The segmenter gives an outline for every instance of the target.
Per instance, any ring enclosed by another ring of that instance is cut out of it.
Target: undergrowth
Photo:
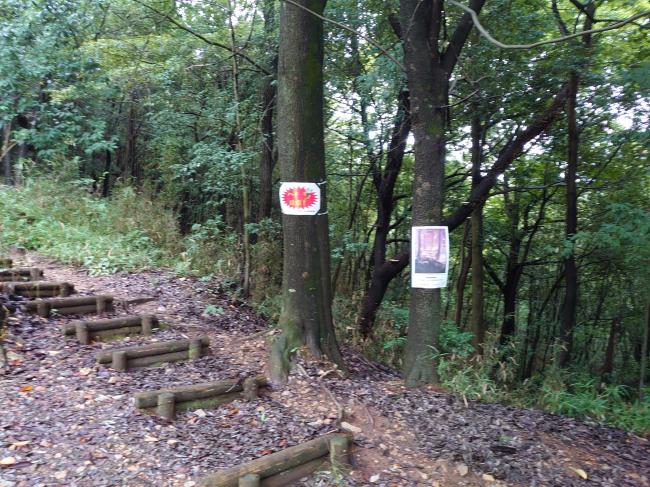
[[[124,188],[110,200],[92,197],[79,186],[58,183],[45,180],[33,180],[21,189],[4,187],[0,192],[0,228],[3,246],[12,245],[35,250],[66,263],[84,265],[92,275],[112,273],[123,270],[133,271],[163,265],[179,242],[175,237],[171,220],[147,198],[139,198],[131,188]]]
[[[433,354],[438,366],[438,372],[442,387],[466,399],[505,403],[515,406],[529,408],[538,408],[552,413],[580,418],[618,427],[643,435],[650,435],[650,387],[645,393],[642,400],[638,399],[638,390],[622,384],[605,384],[587,374],[552,367],[522,382],[516,380],[517,365],[514,356],[515,344],[498,346],[494,337],[487,339],[483,356],[476,356],[471,346],[471,333],[460,331],[453,322],[444,322],[441,331],[440,350]]]
[[[442,321],[438,349],[431,352],[431,359],[436,362],[441,387],[464,399],[503,403],[519,407],[536,408],[549,412],[579,418],[617,427],[643,435],[650,435],[650,387],[645,392],[643,401],[638,399],[638,389],[623,385],[603,384],[597,379],[586,374],[552,367],[522,382],[516,375],[518,368],[516,361],[517,343],[512,343],[504,347],[497,346],[495,336],[488,336],[484,346],[485,350],[482,356],[477,356],[471,344],[472,334],[460,329],[453,321]],[[390,300],[384,304],[378,313],[372,339],[363,341],[352,329],[339,326],[339,332],[345,334],[346,338],[362,349],[367,356],[397,368],[401,368],[409,316],[409,310]],[[336,300],[334,310],[339,321],[353,323],[359,301],[347,305],[341,300]]]
[[[87,181],[63,182],[40,178],[28,180],[23,188],[1,187],[0,196],[0,247],[16,246],[34,250],[65,263],[82,265],[93,275],[107,274],[123,271],[136,271],[160,267],[168,267],[181,274],[194,274],[202,276],[216,276],[226,281],[237,274],[237,258],[236,245],[222,223],[217,219],[195,227],[190,235],[183,237],[178,230],[176,215],[145,190],[137,191],[127,186],[115,190],[110,198],[103,198],[87,193]]]

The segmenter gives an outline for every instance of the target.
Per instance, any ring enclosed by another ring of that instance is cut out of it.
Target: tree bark
[[[644,401],[644,394],[645,380],[648,361],[648,343],[650,339],[650,298],[649,300],[646,309],[643,339],[641,350],[640,370],[639,379],[639,397],[640,401]]]
[[[468,14],[464,14],[450,38],[446,49],[441,50],[440,37],[444,21],[443,2],[438,0],[401,0],[400,8],[405,64],[410,94],[415,156],[412,217],[412,226],[441,224],[444,192],[444,175],[448,110],[449,80],[473,25],[471,18]],[[437,382],[437,374],[432,354],[436,346],[441,318],[440,313],[440,289],[411,288],[409,326],[404,355],[404,374],[407,387]],[[469,6],[479,14],[486,0],[472,0]]]
[[[431,62],[430,38],[435,38],[437,56],[437,44],[442,12],[430,1],[402,0],[400,9],[402,25],[411,25],[404,35],[404,48],[412,111],[415,155],[412,217],[413,226],[441,224],[444,186],[444,173],[447,111],[443,107],[447,104],[448,90],[448,74],[438,62]],[[432,357],[432,347],[436,347],[440,323],[440,289],[411,288],[409,325],[404,355],[404,375],[407,386],[415,386],[437,382],[437,374]]]
[[[579,139],[576,117],[576,108],[579,79],[578,75],[575,71],[570,74],[569,87],[569,94],[567,100],[568,150],[567,166],[565,179],[566,189],[565,239],[572,239],[577,232],[577,174]],[[563,368],[569,365],[572,351],[573,333],[576,317],[578,285],[578,272],[574,253],[573,249],[564,259],[565,291],[563,307],[563,317],[560,329],[558,365]]]
[[[620,334],[621,324],[621,320],[620,316],[616,316],[612,319],[604,361],[601,371],[601,382],[608,383],[611,379],[611,374],[613,371],[614,367],[615,349],[618,335]]]
[[[483,351],[482,347],[485,337],[486,329],[484,315],[484,273],[483,250],[483,205],[478,205],[473,211],[471,217],[471,292],[472,298],[470,320],[470,329],[472,333],[472,345],[476,354],[481,355]],[[475,188],[481,182],[481,168],[483,156],[482,147],[484,130],[479,116],[475,115],[472,119],[471,135],[472,139],[472,187]]]
[[[10,142],[12,126],[12,121],[8,121],[3,127],[2,134],[2,144],[0,147],[0,153],[2,156],[2,161],[4,181],[5,185],[13,185],[13,180],[11,156],[11,149]]]
[[[470,268],[472,265],[472,253],[467,254],[466,249],[468,246],[468,240],[470,236],[470,231],[471,227],[470,222],[466,222],[463,238],[460,250],[460,268],[458,277],[456,283],[456,299],[454,317],[454,321],[458,327],[462,327],[462,313],[464,305],[464,293]]]
[[[373,243],[372,253],[370,285],[363,299],[361,313],[357,324],[362,336],[366,337],[370,336],[377,308],[381,302],[391,279],[390,273],[384,272],[386,261],[388,237],[391,227],[391,218],[394,205],[394,189],[401,169],[408,136],[411,130],[410,104],[408,91],[401,91],[398,97],[398,105],[388,152],[386,166],[380,175],[377,169],[373,173],[373,181],[377,194],[377,219],[375,227],[375,237]]]
[[[272,176],[275,164],[273,120],[276,98],[277,58],[272,61],[272,70],[274,74],[265,78],[262,90],[262,106],[263,112],[261,120],[261,134],[262,138],[261,153],[259,169],[260,187],[258,207],[258,221],[271,217],[273,198],[272,192],[273,184]],[[265,41],[266,47],[270,52],[275,52],[275,43],[273,39],[275,28],[275,9],[273,0],[265,0],[263,9]]]
[[[280,8],[280,37],[278,75],[278,122],[277,126],[280,172],[283,181],[317,182],[321,189],[321,208],[318,215],[310,216],[283,215],[284,256],[282,309],[279,322],[284,331],[274,344],[271,356],[271,373],[274,380],[284,382],[289,371],[291,358],[297,346],[305,345],[316,358],[324,355],[342,367],[342,360],[334,332],[331,310],[332,297],[331,288],[324,139],[323,84],[323,27],[321,19],[292,4],[282,2]],[[300,0],[300,4],[320,14],[324,11],[326,0]]]
[[[258,210],[258,222],[271,217],[272,203],[272,195],[273,182],[272,175],[275,164],[274,149],[273,116],[276,96],[275,77],[268,76],[265,80],[262,95],[263,114],[261,121],[261,132],[262,140],[261,155],[259,169],[260,184]]]

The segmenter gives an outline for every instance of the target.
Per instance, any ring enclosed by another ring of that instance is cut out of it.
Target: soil
[[[355,432],[351,471],[338,485],[368,486],[646,486],[650,487],[650,442],[645,438],[600,425],[536,411],[462,400],[434,388],[413,390],[403,388],[398,372],[368,360],[352,349],[343,350],[351,374],[345,379],[327,362],[301,357],[286,387],[268,390],[257,402],[236,401],[214,409],[180,412],[173,424],[133,408],[132,397],[135,392],[213,380],[240,378],[265,373],[269,339],[277,331],[245,304],[220,293],[217,285],[197,279],[177,277],[165,271],[89,276],[84,269],[58,264],[31,253],[13,256],[15,264],[43,267],[46,279],[73,283],[79,295],[106,293],[116,296],[117,310],[104,317],[136,313],[155,313],[166,326],[151,338],[139,337],[84,346],[60,333],[60,326],[75,317],[40,318],[17,311],[9,320],[5,346],[9,354],[9,367],[0,378],[0,487],[47,486],[195,486],[200,478],[220,468],[236,465],[341,428]],[[202,359],[121,373],[95,364],[96,351],[159,340],[193,337],[206,334],[211,340],[211,353]],[[332,485],[331,476],[317,475],[298,483],[307,486]],[[155,301],[129,306],[124,300],[150,295]]]

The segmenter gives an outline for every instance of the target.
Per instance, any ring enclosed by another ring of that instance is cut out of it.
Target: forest
[[[497,402],[595,420],[644,435],[650,432],[649,346],[650,342],[650,57],[650,2],[646,0],[364,0],[0,0],[0,167],[0,250],[27,249],[66,264],[82,265],[93,277],[164,268],[247,304],[276,330],[269,346],[271,375],[279,383],[285,382],[298,356],[329,359],[343,375],[354,372],[347,350],[399,372],[406,387],[434,386],[466,401]],[[449,262],[446,288],[412,288],[412,227],[437,225],[449,228]],[[319,213],[308,216],[283,215],[279,190],[286,181],[316,183],[322,193]],[[217,315],[224,310],[211,304],[204,313]]]

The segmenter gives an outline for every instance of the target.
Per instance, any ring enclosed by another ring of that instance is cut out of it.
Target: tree
[[[442,224],[447,121],[450,78],[472,27],[470,14],[464,14],[444,49],[441,40],[444,22],[443,1],[435,0],[402,0],[400,4],[400,15],[403,35],[406,70],[410,93],[413,125],[415,162],[412,219],[413,226]],[[431,356],[436,343],[440,324],[440,290],[412,288],[411,293],[409,328],[405,351],[404,368],[406,385],[414,386],[436,381],[436,373]],[[486,0],[472,0],[470,5],[475,12],[479,13]]]
[[[326,179],[324,145],[323,96],[323,30],[322,21],[304,8],[322,15],[326,2],[322,0],[309,1],[303,0],[295,3],[282,2],[280,9],[280,35],[278,69],[278,119],[277,130],[278,156],[282,181],[316,182],[321,188],[321,208],[319,214],[312,216],[283,215],[284,259],[282,293],[282,309],[279,323],[284,331],[274,344],[271,357],[273,380],[286,381],[291,358],[298,347],[304,345],[316,358],[325,355],[339,366],[343,365],[334,330],[331,311],[332,296],[331,291]]]

